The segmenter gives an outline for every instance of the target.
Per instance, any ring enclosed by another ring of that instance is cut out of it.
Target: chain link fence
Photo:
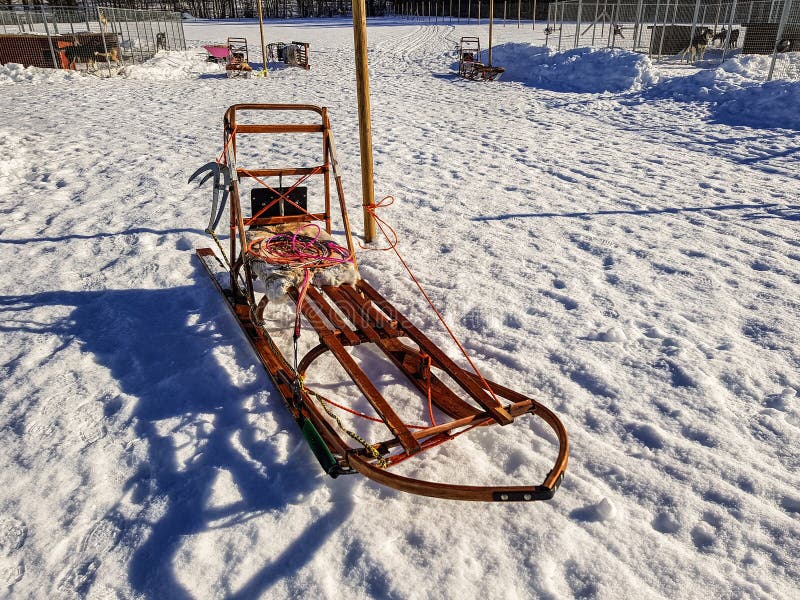
[[[13,63],[44,68],[71,69],[110,74],[115,70],[127,64],[141,63],[155,55],[160,50],[185,50],[186,46],[181,15],[175,12],[97,7],[12,5],[0,7],[0,64]]]
[[[560,50],[585,46],[621,48],[644,53],[658,61],[668,59],[689,62],[701,67],[715,65],[735,55],[763,55],[771,57],[763,65],[765,79],[779,78],[800,79],[800,0],[761,0],[750,2],[731,0],[709,3],[700,1],[672,0],[643,1],[623,3],[619,0],[566,1],[549,4],[546,42]]]

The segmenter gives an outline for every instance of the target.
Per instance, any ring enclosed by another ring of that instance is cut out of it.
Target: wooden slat
[[[316,172],[321,168],[320,174],[328,170],[328,166],[324,166],[310,167],[286,168],[258,169],[247,169],[237,168],[237,175],[240,177],[272,177],[285,176],[308,175]]]
[[[328,302],[323,295],[319,293],[313,285],[309,285],[307,289],[307,297],[312,299],[322,312],[327,319],[332,323],[347,341],[348,345],[357,345],[361,343],[361,339],[356,332],[352,330],[344,320]]]
[[[376,309],[369,300],[360,296],[354,287],[346,285],[335,287],[323,285],[323,289],[337,305],[359,328],[363,328],[368,340],[376,344],[384,353],[408,378],[423,395],[427,397],[428,387],[428,380],[421,377],[418,372],[422,363],[419,353],[394,339],[404,334],[391,327],[391,322]],[[447,415],[453,418],[459,418],[478,413],[477,409],[465,402],[437,377],[431,373],[430,380],[432,402]],[[376,331],[365,319],[364,315],[367,311],[367,304],[381,324],[387,325],[385,332],[382,328]],[[361,313],[355,312],[361,306]]]
[[[352,302],[357,305],[360,310],[362,315],[372,320],[376,327],[384,332],[389,337],[398,337],[404,334],[396,329],[396,321],[391,321],[379,310],[375,306],[371,301],[361,295],[354,286],[348,285],[339,286],[340,288]]]
[[[373,407],[389,429],[396,437],[406,452],[412,454],[421,450],[419,443],[413,436],[410,431],[372,383],[367,376],[350,355],[335,334],[324,323],[321,317],[308,302],[304,302],[301,309],[303,314],[308,320],[320,336],[322,343],[328,347],[362,393]]]
[[[354,325],[363,333],[370,342],[377,343],[381,338],[380,333],[375,330],[370,322],[362,316],[357,306],[346,296],[342,290],[345,286],[322,286],[323,291],[332,299],[337,306]]]
[[[502,425],[508,424],[513,421],[513,417],[503,408],[501,404],[472,379],[463,377],[463,369],[457,365],[445,354],[426,336],[410,322],[373,288],[365,280],[360,280],[358,284],[359,288],[388,315],[397,321],[408,337],[418,344],[421,350],[432,357],[433,362],[449,375],[479,404],[492,414],[495,420]]]
[[[322,124],[262,124],[258,125],[250,124],[236,124],[236,134],[265,133],[322,133],[324,129]]]

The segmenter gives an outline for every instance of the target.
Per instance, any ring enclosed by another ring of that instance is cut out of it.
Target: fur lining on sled
[[[274,265],[261,260],[250,260],[253,275],[264,285],[263,291],[270,303],[285,300],[289,289],[294,286],[299,288],[304,278],[304,269],[300,268],[291,269]],[[353,264],[342,264],[331,267],[313,270],[311,283],[316,286],[354,284],[361,278]],[[309,236],[318,236],[320,240],[329,240],[333,239],[325,230],[318,231],[314,225],[307,225],[298,231],[298,225],[294,223],[274,227],[253,229],[247,233],[248,241],[271,236],[278,233],[295,232]]]
[[[253,261],[251,264],[252,272],[264,285],[264,291],[270,303],[283,300],[292,286],[300,287],[304,278],[304,269],[289,269],[279,268],[263,261]],[[316,286],[332,285],[353,284],[359,280],[359,276],[355,268],[351,265],[337,265],[329,268],[315,270],[312,279],[312,284]]]

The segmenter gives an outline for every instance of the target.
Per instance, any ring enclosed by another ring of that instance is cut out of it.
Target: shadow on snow
[[[0,297],[0,312],[6,313],[0,330],[53,335],[76,341],[111,373],[124,393],[137,399],[129,425],[148,444],[148,461],[125,483],[124,490],[141,509],[139,517],[120,517],[119,503],[106,514],[122,527],[121,537],[133,548],[129,566],[129,583],[134,591],[147,597],[179,599],[192,596],[179,581],[174,565],[185,536],[241,523],[271,511],[282,510],[321,485],[321,478],[310,476],[306,469],[314,463],[310,452],[297,452],[286,463],[277,463],[248,417],[272,410],[279,427],[290,431],[299,448],[306,449],[270,380],[249,352],[248,344],[210,284],[154,290],[56,291]],[[348,498],[337,498],[329,510],[292,541],[280,555],[265,557],[267,565],[252,575],[239,591],[227,590],[227,597],[256,598],[275,583],[295,573],[314,556],[314,552],[350,513],[353,506]],[[203,443],[193,457],[179,464],[178,446],[171,433],[158,428],[161,420],[178,418],[183,425],[206,419],[213,423],[210,431],[198,433]],[[212,351],[221,344],[235,348],[232,360],[246,368],[252,364],[257,375],[245,384],[235,385]],[[242,499],[226,506],[209,508],[206,504],[219,471],[228,471]],[[73,307],[70,314],[56,323],[37,323],[34,316],[25,322],[15,317],[19,314],[53,306]],[[252,405],[252,396],[261,390],[270,390],[269,403]],[[166,507],[155,512],[163,515],[151,523],[147,514],[162,504]],[[198,264],[197,279],[207,279]],[[106,414],[114,414],[120,406],[106,408]],[[149,531],[149,536],[141,543],[141,531]],[[247,455],[234,445],[234,438]]]
[[[644,216],[663,214],[671,214],[742,210],[757,210],[741,217],[746,220],[754,220],[775,218],[793,221],[800,220],[800,205],[787,206],[776,203],[766,204],[744,204],[714,205],[695,207],[671,207],[654,209],[624,210],[604,210],[580,212],[562,212],[514,213],[473,217],[472,221],[485,221],[502,220],[518,218],[581,218],[588,219],[594,217],[621,215]]]

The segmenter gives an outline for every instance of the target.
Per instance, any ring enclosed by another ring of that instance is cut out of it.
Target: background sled
[[[249,62],[249,53],[246,38],[229,37],[227,41],[228,52],[227,57],[226,72],[227,78],[236,77],[241,77],[248,78],[252,72],[252,67]]]
[[[229,260],[223,250],[224,265],[210,248],[199,249],[197,253],[284,400],[324,470],[333,477],[358,472],[382,484],[406,492],[448,499],[487,501],[529,501],[551,499],[561,482],[568,462],[568,433],[555,414],[534,400],[457,365],[370,284],[360,278],[353,284],[290,286],[288,292],[305,326],[315,333],[319,341],[300,355],[298,348],[300,317],[296,320],[294,353],[281,351],[266,324],[272,307],[268,294],[259,291],[260,266],[249,250],[261,239],[317,221],[331,234],[332,187],[336,194],[347,251],[354,256],[353,242],[326,109],[307,105],[242,104],[230,107],[225,115],[223,160],[208,167],[215,178],[215,211],[219,220],[218,195],[230,197],[230,221]],[[507,424],[526,414],[541,418],[553,431],[558,439],[558,457],[540,485],[508,486],[471,486],[418,480],[392,473],[388,468],[477,427]],[[346,428],[335,412],[354,410],[334,403],[306,385],[306,374],[320,357],[331,354],[347,376],[341,386],[354,386],[376,414],[359,416],[381,422],[385,438],[371,443]],[[242,134],[320,134],[322,154],[319,164],[302,167],[241,168],[236,161]],[[352,348],[369,345],[389,366],[402,374],[420,402],[429,405],[430,425],[410,426],[399,416],[400,408],[386,399],[353,356]],[[312,177],[322,179],[322,209],[316,212],[298,201],[297,190]],[[267,124],[239,121],[239,115],[256,113],[314,116],[314,122]],[[241,202],[241,180],[258,184],[251,191],[251,210],[247,217]],[[258,200],[258,189],[268,189],[268,200]],[[291,186],[282,186],[284,177],[298,178]],[[214,235],[215,219],[214,214],[208,230]],[[445,416],[435,420],[433,407]],[[221,264],[227,272],[218,273]]]
[[[460,39],[459,48],[459,66],[458,73],[460,77],[472,80],[495,80],[506,71],[503,67],[488,66],[480,61],[480,41],[478,37],[473,37],[465,36]]]
[[[310,44],[303,42],[293,41],[289,43],[278,42],[268,44],[268,60],[271,62],[279,62],[290,66],[294,66],[302,68],[306,70],[310,70],[309,59],[309,50]]]

